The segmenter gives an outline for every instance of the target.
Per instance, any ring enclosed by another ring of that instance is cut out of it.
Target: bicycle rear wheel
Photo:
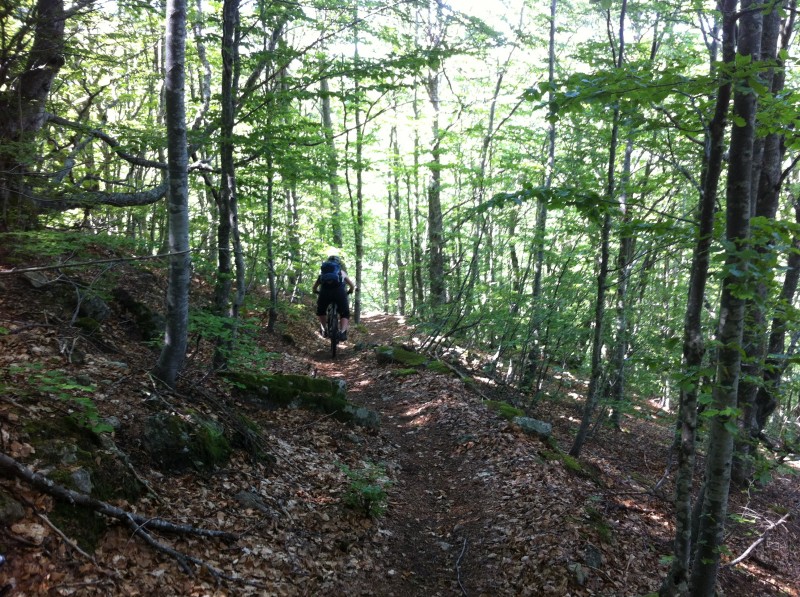
[[[335,358],[337,353],[337,347],[339,340],[339,321],[337,305],[333,303],[328,306],[327,313],[328,332],[331,344],[331,350],[332,358]]]

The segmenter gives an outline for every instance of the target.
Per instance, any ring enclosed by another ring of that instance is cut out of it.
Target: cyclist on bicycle
[[[352,294],[355,289],[355,285],[348,277],[341,259],[335,255],[331,255],[322,265],[320,274],[314,283],[313,292],[318,293],[317,307],[316,312],[321,325],[321,334],[326,337],[326,311],[329,304],[336,303],[340,317],[340,340],[347,340],[347,331],[349,327],[350,308],[347,294]]]

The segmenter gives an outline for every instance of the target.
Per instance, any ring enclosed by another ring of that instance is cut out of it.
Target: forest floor
[[[474,381],[466,384],[462,376],[423,369],[400,376],[400,365],[379,365],[373,347],[393,343],[413,344],[413,332],[399,317],[366,315],[333,360],[308,307],[298,316],[283,315],[277,334],[259,333],[261,346],[275,355],[263,369],[345,380],[349,400],[381,414],[379,430],[348,426],[320,413],[301,409],[261,411],[242,401],[208,371],[208,347],[197,337],[176,391],[161,390],[148,375],[157,353],[133,336],[118,309],[90,336],[71,327],[62,291],[52,284],[37,289],[18,275],[0,278],[0,427],[3,453],[43,473],[42,454],[33,447],[31,425],[67,414],[70,404],[41,383],[47,371],[91,381],[100,415],[120,422],[113,440],[151,490],[133,503],[117,499],[113,505],[147,516],[237,534],[234,541],[152,533],[159,543],[207,565],[184,564],[147,544],[120,522],[109,520],[92,544],[81,539],[81,529],[54,522],[55,500],[17,479],[0,477],[0,493],[25,506],[18,521],[0,530],[0,595],[368,595],[404,597],[446,595],[644,595],[656,591],[666,568],[672,534],[671,482],[653,492],[667,465],[673,419],[645,404],[625,417],[621,432],[599,424],[584,449],[580,468],[573,467],[549,445],[524,433],[486,406],[486,397],[524,404],[525,398],[464,368]],[[720,571],[722,594],[800,596],[800,493],[796,477],[780,473],[767,487],[732,492],[725,562],[741,554],[762,536],[764,540],[739,564]],[[154,410],[154,401],[160,409],[219,417],[236,409],[258,423],[269,458],[258,458],[238,450],[228,464],[209,473],[165,474],[150,466],[139,447],[137,424]],[[550,387],[553,395],[528,408],[528,415],[552,423],[555,444],[568,451],[579,420],[584,383],[565,374]],[[343,504],[350,482],[342,467],[356,472],[378,467],[388,479],[386,513],[371,518]],[[143,270],[125,266],[124,285],[158,304],[164,280]],[[238,580],[219,581],[210,570]],[[767,532],[768,527],[787,513],[791,516]]]

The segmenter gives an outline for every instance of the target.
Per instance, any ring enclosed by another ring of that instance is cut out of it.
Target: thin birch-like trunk
[[[186,0],[168,0],[166,10],[165,111],[167,131],[168,194],[167,199],[169,214],[169,278],[166,302],[166,328],[164,345],[154,369],[154,376],[170,387],[174,387],[177,376],[184,364],[188,337],[188,313],[190,273],[188,198],[188,157],[184,97],[186,27]]]

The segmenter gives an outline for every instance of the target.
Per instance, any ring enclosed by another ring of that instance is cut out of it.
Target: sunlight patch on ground
[[[441,398],[417,405],[416,407],[407,409],[402,415],[414,418],[408,423],[409,426],[418,427],[422,427],[431,421],[431,413],[425,411],[429,411],[434,408],[445,403],[446,399]]]

